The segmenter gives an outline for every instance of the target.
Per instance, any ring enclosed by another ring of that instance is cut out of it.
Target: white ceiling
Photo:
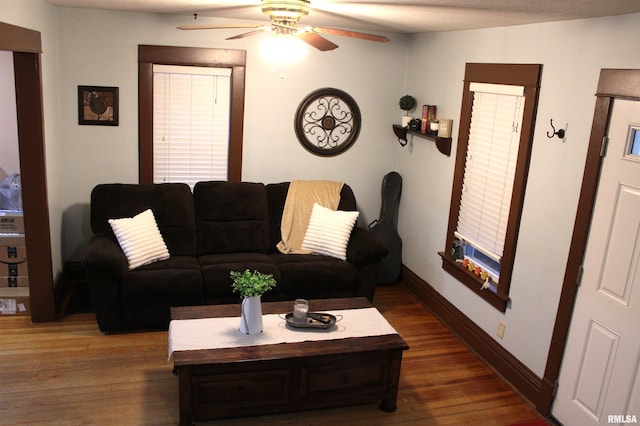
[[[310,14],[300,20],[300,24],[372,31],[406,33],[461,30],[597,17],[640,12],[640,0],[402,0],[397,2],[374,0],[312,0]],[[56,6],[185,15],[185,24],[193,23],[193,15],[238,19],[247,22],[267,22],[268,18],[261,13],[259,0],[45,0]]]

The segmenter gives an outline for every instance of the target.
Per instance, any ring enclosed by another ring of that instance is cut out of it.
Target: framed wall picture
[[[90,86],[78,86],[78,121],[79,125],[91,125],[118,126],[118,87]]]

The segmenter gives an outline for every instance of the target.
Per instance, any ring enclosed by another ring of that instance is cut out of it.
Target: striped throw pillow
[[[309,223],[304,238],[301,248],[310,251],[313,253],[334,257],[342,260],[346,260],[346,251],[351,232],[359,216],[359,212],[355,211],[335,211],[314,203]]]
[[[127,257],[130,270],[158,261],[168,259],[170,255],[158,227],[152,211],[148,209],[143,212],[131,218],[111,219],[108,221],[116,237],[120,246]]]

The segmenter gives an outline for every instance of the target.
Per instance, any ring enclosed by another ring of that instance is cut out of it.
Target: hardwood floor
[[[29,424],[90,425],[178,425],[178,382],[172,371],[172,363],[167,361],[167,332],[152,332],[102,336],[92,314],[76,314],[68,316],[57,322],[32,324],[27,317],[0,317],[0,424],[23,425]],[[390,425],[410,424],[431,425],[507,425],[541,419],[540,415],[505,382],[420,305],[399,285],[378,287],[374,304],[410,345],[410,349],[404,353],[398,398],[398,410],[394,413],[384,413],[374,404],[345,408],[199,423],[206,425],[302,424],[307,425],[345,424]]]

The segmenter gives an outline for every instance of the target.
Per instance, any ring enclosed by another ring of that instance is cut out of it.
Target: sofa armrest
[[[347,248],[347,261],[354,264],[359,264],[376,260],[380,260],[388,254],[388,249],[380,238],[368,229],[359,227],[355,227],[352,232],[350,238]]]
[[[94,234],[91,238],[83,256],[82,263],[85,268],[90,271],[106,271],[119,280],[123,278],[128,269],[128,260],[117,242],[105,234]]]
[[[128,262],[118,243],[110,235],[98,233],[92,236],[82,258],[82,262],[87,274],[87,282],[92,305],[100,330],[106,333],[121,330],[121,320],[120,284],[128,271]]]

